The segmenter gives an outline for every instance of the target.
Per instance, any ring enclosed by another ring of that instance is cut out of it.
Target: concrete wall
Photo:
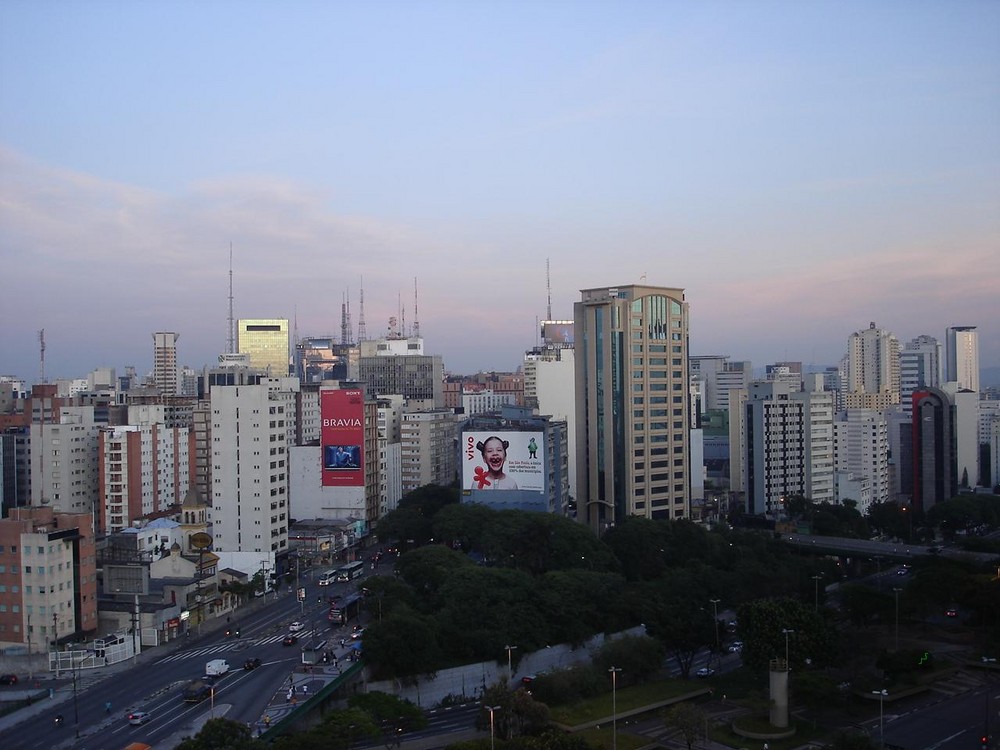
[[[507,661],[489,661],[466,665],[441,671],[430,677],[423,677],[414,685],[403,684],[398,680],[367,682],[364,688],[365,692],[385,692],[408,700],[424,709],[436,707],[448,696],[454,699],[475,700],[481,696],[485,688],[507,678]],[[581,647],[575,649],[567,644],[562,644],[525,654],[514,651],[512,684],[519,683],[522,677],[554,669],[561,669],[590,662],[593,654],[608,640],[628,635],[637,636],[646,635],[645,630],[642,626],[606,636],[601,634],[594,637]]]

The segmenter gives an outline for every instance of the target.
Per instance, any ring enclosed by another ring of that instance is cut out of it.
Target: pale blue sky
[[[48,377],[80,376],[97,366],[152,368],[152,331],[177,330],[181,361],[196,367],[213,360],[226,344],[229,242],[234,244],[236,317],[298,317],[299,335],[339,334],[341,300],[349,289],[355,325],[362,276],[368,337],[382,333],[401,301],[413,323],[413,278],[419,278],[419,320],[426,344],[453,372],[516,368],[546,310],[545,258],[551,259],[553,317],[569,318],[581,288],[646,281],[686,289],[691,308],[691,353],[728,353],[761,366],[781,358],[833,365],[851,333],[875,321],[904,340],[959,324],[980,326],[983,367],[1000,365],[1000,1],[719,2],[60,2],[7,0],[0,5],[0,251],[6,284],[0,301],[0,372],[32,379],[38,374],[37,329],[46,328]]]

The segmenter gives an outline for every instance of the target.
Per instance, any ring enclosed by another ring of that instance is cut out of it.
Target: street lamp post
[[[818,613],[818,585],[819,581],[823,576],[820,573],[811,577],[814,582],[814,612]]]
[[[872,691],[872,694],[879,696],[880,714],[880,742],[879,744],[880,748],[884,748],[884,700],[888,695],[886,688],[878,691]]]
[[[508,681],[512,680],[512,665],[511,652],[516,649],[517,649],[517,645],[505,645],[505,649],[507,653],[508,661]]]
[[[495,750],[495,733],[494,716],[494,712],[500,709],[502,706],[487,706],[490,716],[490,730],[491,746],[491,750]]]
[[[899,652],[899,594],[902,589],[898,587],[894,587],[893,589],[895,601],[895,651]]]
[[[781,631],[785,636],[785,655],[786,671],[790,671],[789,662],[789,635],[797,632],[793,629],[788,629],[786,628]]]
[[[608,670],[612,676],[613,694],[613,750],[617,750],[617,731],[616,726],[617,720],[616,697],[616,689],[617,675],[622,669],[612,665]]]
[[[713,610],[715,630],[716,650],[717,651],[721,650],[720,649],[718,622],[718,612],[717,605],[721,600],[717,598],[714,598],[709,600],[713,606]]]
[[[78,740],[80,736],[79,729],[79,719],[77,699],[77,663],[74,657],[72,664],[73,676],[73,698],[74,714],[75,736]]]

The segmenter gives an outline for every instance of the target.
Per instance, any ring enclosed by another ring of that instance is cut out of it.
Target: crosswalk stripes
[[[240,642],[231,642],[195,649],[183,650],[158,660],[153,664],[158,664],[179,661],[216,654],[220,654],[225,652],[276,643],[281,641],[287,636],[283,632],[275,635],[252,639],[245,639]],[[313,631],[305,631],[298,634],[299,640],[304,642],[314,635]]]

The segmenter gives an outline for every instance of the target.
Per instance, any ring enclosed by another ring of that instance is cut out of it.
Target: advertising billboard
[[[544,464],[544,434],[540,432],[505,431],[481,432],[462,432],[462,488],[473,492],[499,490],[515,490],[544,493],[546,489],[546,474]]]
[[[321,389],[320,394],[322,483],[323,487],[364,487],[363,451],[364,439],[364,397],[362,389]]]

